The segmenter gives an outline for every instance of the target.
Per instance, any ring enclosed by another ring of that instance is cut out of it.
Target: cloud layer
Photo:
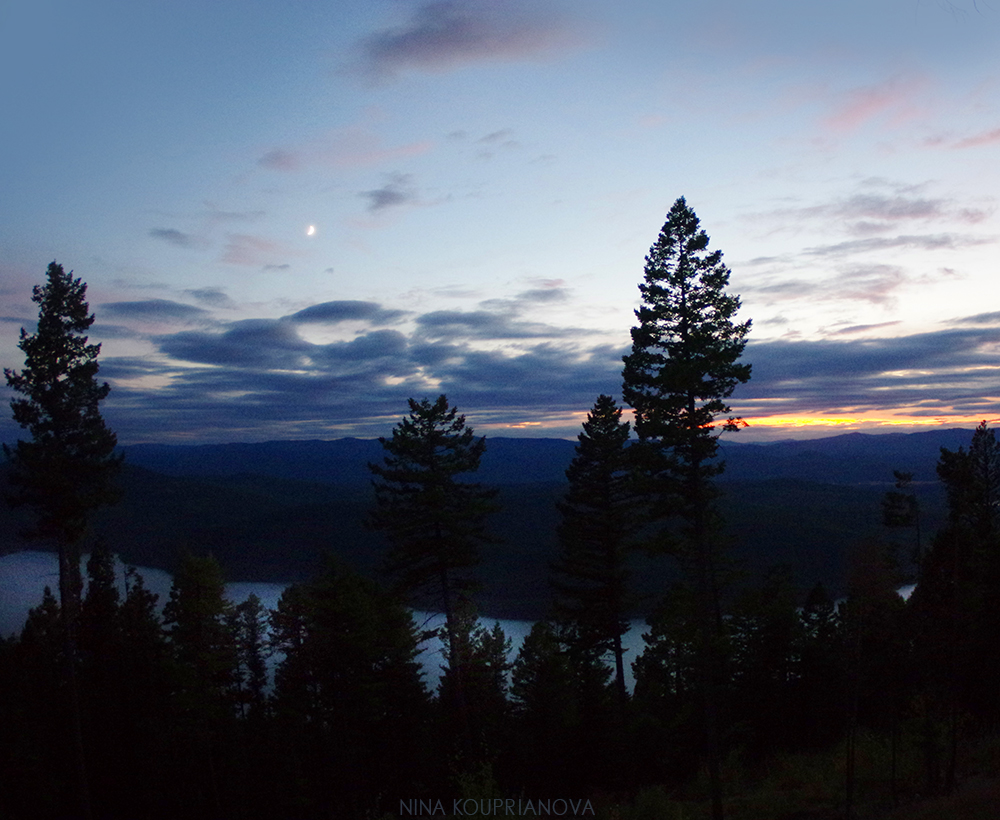
[[[384,435],[405,411],[406,398],[445,395],[475,422],[494,432],[530,423],[549,435],[572,436],[599,393],[620,395],[621,361],[628,345],[599,342],[587,329],[556,326],[532,318],[534,307],[569,299],[566,290],[558,285],[527,290],[510,299],[483,301],[473,310],[407,312],[369,301],[334,301],[315,304],[279,318],[246,319],[234,322],[207,321],[204,309],[164,300],[103,305],[100,316],[202,325],[149,337],[155,348],[153,356],[103,358],[101,375],[114,385],[106,413],[123,440],[227,440]],[[957,318],[933,332],[872,339],[871,334],[890,332],[896,323],[850,327],[836,337],[815,341],[750,341],[743,359],[753,365],[753,378],[732,397],[733,410],[751,420],[761,416],[850,416],[904,412],[909,417],[994,416],[1000,392],[1000,315],[992,312]],[[329,341],[311,341],[302,334],[318,331],[340,335]],[[99,340],[103,325],[93,328]]]

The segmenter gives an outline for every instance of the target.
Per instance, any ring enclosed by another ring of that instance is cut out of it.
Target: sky
[[[737,435],[743,441],[966,426],[1000,417],[1000,7],[975,0],[847,0],[843,2],[598,0],[286,0],[171,0],[13,0],[0,11],[0,361],[20,369],[19,330],[33,331],[38,308],[29,297],[54,259],[87,283],[103,378],[113,387],[101,410],[121,442],[193,443],[385,436],[407,411],[406,400],[446,394],[479,434],[573,437],[599,394],[621,394],[621,356],[628,351],[645,257],[675,199],[684,195],[732,272],[729,290],[743,299],[739,319],[754,323],[742,361],[752,364],[752,380],[733,392],[731,408],[750,424]],[[4,413],[0,438],[11,441],[22,433]]]

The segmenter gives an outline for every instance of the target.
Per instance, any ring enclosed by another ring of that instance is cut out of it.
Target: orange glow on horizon
[[[860,426],[872,427],[885,426],[932,426],[953,425],[962,426],[979,424],[983,419],[981,415],[973,416],[946,415],[930,417],[884,416],[873,416],[862,415],[855,417],[810,417],[788,416],[744,417],[749,427],[833,427]],[[991,423],[997,423],[1000,419],[986,419]]]

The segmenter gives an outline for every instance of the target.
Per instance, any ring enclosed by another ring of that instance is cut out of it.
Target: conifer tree
[[[60,556],[60,604],[65,617],[77,618],[82,584],[78,543],[86,530],[89,516],[96,507],[113,502],[118,496],[110,483],[121,462],[114,454],[116,435],[105,426],[98,404],[109,394],[110,385],[97,383],[99,344],[91,345],[84,334],[94,321],[85,297],[87,285],[53,261],[47,269],[48,284],[34,287],[32,298],[40,307],[36,333],[30,335],[22,328],[18,346],[25,354],[25,368],[19,373],[5,367],[7,384],[24,397],[11,400],[14,421],[31,433],[32,441],[19,440],[13,449],[4,444],[4,451],[12,463],[11,482],[15,489],[11,502],[31,506],[36,514],[36,527],[28,534],[56,542]]]
[[[200,720],[217,719],[228,711],[227,706],[232,697],[236,663],[236,646],[226,621],[233,606],[225,599],[225,585],[221,567],[213,555],[202,556],[184,555],[173,578],[169,599],[163,609],[163,620],[175,660],[182,711]]]
[[[626,699],[622,637],[628,630],[627,609],[629,605],[627,555],[629,540],[637,525],[636,499],[632,487],[626,446],[630,431],[630,423],[621,421],[621,410],[610,396],[600,395],[584,423],[574,459],[566,471],[569,488],[563,500],[557,505],[563,517],[558,532],[563,552],[552,568],[558,619],[570,629],[566,636],[580,651],[600,656],[612,651],[615,664],[615,685],[621,702]]]
[[[530,793],[541,795],[553,791],[563,793],[572,784],[575,730],[580,721],[579,699],[575,691],[573,674],[553,623],[543,620],[535,623],[523,643],[512,668],[510,693],[517,732],[516,741],[520,778]]]
[[[486,516],[497,508],[492,501],[497,491],[469,482],[457,480],[460,475],[477,471],[486,446],[485,436],[478,439],[443,394],[435,401],[409,399],[410,414],[393,429],[391,439],[379,438],[386,452],[383,465],[368,464],[374,476],[376,506],[368,520],[371,527],[385,532],[390,545],[386,570],[395,579],[398,590],[414,599],[442,607],[445,616],[450,658],[461,658],[457,644],[456,614],[458,606],[473,584],[468,570],[479,562],[478,546],[489,540],[485,522]],[[466,720],[461,668],[457,666],[454,691],[456,709]]]
[[[683,197],[674,202],[658,238],[646,258],[644,282],[639,286],[643,304],[635,311],[638,323],[632,330],[632,352],[624,357],[623,398],[634,409],[639,467],[657,519],[677,514],[684,523],[681,542],[674,547],[695,586],[699,615],[702,669],[706,716],[706,742],[714,820],[722,817],[716,689],[720,672],[719,645],[722,628],[717,585],[717,558],[712,536],[714,490],[710,479],[722,471],[722,465],[714,461],[718,447],[717,417],[731,413],[726,401],[738,384],[749,381],[751,366],[739,363],[751,322],[735,323],[734,318],[740,306],[739,298],[725,292],[730,273],[719,251],[708,252],[709,238]],[[742,420],[730,417],[721,429],[737,430]]]
[[[925,750],[929,788],[934,788],[941,778],[937,760],[945,758],[944,790],[953,789],[964,713],[973,715],[984,726],[1000,725],[1000,701],[994,684],[1000,674],[1000,654],[995,643],[1000,621],[995,602],[996,589],[1000,583],[1000,445],[985,421],[978,426],[967,451],[963,446],[954,452],[942,447],[937,472],[946,489],[949,512],[947,525],[936,534],[922,564],[919,580],[909,602],[917,634],[916,649],[928,703],[925,718],[928,727]],[[930,726],[936,719],[946,722],[947,749],[942,752],[931,737]]]
[[[459,605],[451,629],[446,628],[444,654],[448,663],[440,682],[439,693],[441,703],[450,704],[456,700],[455,690],[461,681],[463,702],[468,713],[458,716],[460,721],[467,721],[467,725],[453,726],[456,734],[469,730],[473,744],[465,751],[482,762],[488,762],[502,744],[502,736],[506,731],[509,712],[507,674],[511,667],[508,657],[513,644],[497,621],[490,630],[479,623],[474,607],[467,601]]]
[[[394,800],[408,795],[409,785],[425,753],[421,735],[427,699],[417,659],[419,637],[410,613],[392,596],[373,582],[331,561],[320,576],[309,583],[287,587],[272,614],[273,647],[284,656],[276,671],[275,711],[290,734],[319,816],[334,815],[348,805],[360,817],[364,800],[381,791]]]
[[[37,523],[28,535],[54,542],[59,554],[59,588],[64,637],[64,659],[72,741],[77,756],[79,813],[91,816],[83,745],[77,677],[77,633],[82,586],[79,545],[93,509],[117,499],[111,481],[121,462],[114,454],[116,436],[105,424],[98,405],[109,393],[110,385],[97,383],[99,345],[91,345],[84,334],[95,320],[86,300],[86,285],[54,261],[47,268],[47,284],[33,288],[32,300],[40,306],[37,331],[30,335],[22,327],[18,347],[26,354],[23,371],[4,370],[8,385],[23,397],[11,400],[14,421],[31,433],[32,441],[19,440],[14,448],[3,446],[11,465],[12,503],[33,508]]]
[[[237,663],[238,703],[243,717],[261,718],[266,706],[267,669],[266,662],[269,651],[267,635],[267,611],[256,594],[251,593],[246,600],[232,609],[230,625],[236,647]]]

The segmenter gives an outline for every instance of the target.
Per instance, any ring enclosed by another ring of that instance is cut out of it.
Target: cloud
[[[892,124],[898,124],[910,120],[919,112],[917,106],[912,102],[917,92],[927,84],[921,78],[904,78],[895,77],[878,84],[853,89],[845,94],[833,111],[823,121],[824,127],[829,130],[842,133],[856,130],[871,121],[883,115],[888,115]]]
[[[958,149],[962,149],[1000,143],[1000,128],[985,132],[965,138],[954,143],[952,147]]]
[[[561,337],[577,334],[577,330],[556,327],[545,323],[517,320],[511,316],[484,310],[478,311],[458,311],[441,310],[423,314],[417,318],[418,333],[423,338],[431,340],[448,338],[453,339],[481,339],[486,340],[533,339]]]
[[[561,286],[563,280],[549,280],[544,287],[530,289],[522,292],[510,299],[491,299],[480,302],[479,306],[485,309],[505,313],[520,313],[535,306],[547,306],[568,301],[569,297],[569,290]]]
[[[358,320],[368,321],[373,324],[385,324],[395,322],[407,315],[406,311],[383,308],[379,303],[353,300],[340,300],[316,304],[284,317],[285,320],[295,323],[326,323],[333,324],[345,321]]]
[[[115,324],[107,324],[98,317],[92,329],[92,334],[93,338],[101,340],[118,339],[126,339],[133,340],[145,338],[145,334],[137,329]]]
[[[266,212],[262,210],[232,211],[221,210],[214,203],[206,201],[204,204],[207,210],[207,218],[212,222],[242,222],[257,221],[265,216]]]
[[[100,304],[100,309],[102,316],[109,315],[129,319],[137,319],[161,321],[179,321],[183,322],[204,321],[211,318],[210,312],[205,309],[165,299],[152,299],[148,300],[115,302]]]
[[[856,325],[834,331],[829,335],[851,335],[861,333],[867,333],[876,329],[881,329],[902,324],[897,320],[879,323]]]
[[[513,133],[510,129],[501,129],[485,135],[477,140],[477,142],[485,144],[498,143],[510,143]]]
[[[369,200],[368,211],[373,213],[384,209],[417,201],[416,195],[410,186],[412,174],[392,174],[388,181],[380,188],[362,192],[358,195]]]
[[[804,224],[819,222],[823,229],[862,235],[877,233],[898,232],[904,224],[930,223],[936,226],[945,221],[960,223],[964,225],[977,224],[992,215],[994,207],[971,207],[945,197],[930,197],[922,195],[923,185],[904,185],[880,178],[868,178],[860,184],[860,191],[845,197],[838,197],[822,203],[795,208],[784,208],[755,215],[752,219],[772,221],[782,226],[797,229]]]
[[[374,81],[385,81],[408,69],[440,72],[471,63],[487,61],[517,61],[546,54],[566,45],[571,38],[567,24],[552,12],[544,13],[537,5],[510,0],[438,0],[421,3],[405,23],[370,35],[358,44],[359,59],[352,69]]]
[[[996,312],[989,312],[977,314],[952,320],[948,323],[955,324],[984,325],[1000,325],[1000,311]]]
[[[261,318],[152,336],[155,352],[147,356],[103,358],[101,374],[112,382],[113,392],[107,405],[109,422],[125,441],[167,439],[174,434],[190,440],[236,440],[353,435],[385,435],[405,408],[407,398],[445,394],[476,424],[505,425],[530,419],[552,425],[586,412],[600,393],[619,394],[626,332],[619,343],[608,343],[591,331],[531,321],[528,312],[567,297],[561,282],[555,281],[524,290],[507,300],[484,300],[476,310],[434,311],[421,314],[394,309],[373,301],[342,300],[319,303],[277,319]],[[730,402],[738,415],[853,415],[866,412],[892,413],[903,407],[911,414],[932,416],[985,413],[1000,384],[1000,312],[960,317],[936,332],[884,337],[898,322],[841,327],[822,340],[749,342],[743,360],[753,366],[752,381],[739,387]],[[201,317],[206,311],[166,299],[112,304],[108,314],[151,319]],[[857,270],[848,285],[876,292],[881,283],[892,282],[892,270]],[[308,341],[299,331],[319,323],[342,335],[335,341]],[[556,434],[574,435],[568,426]]]
[[[227,243],[220,261],[230,264],[263,268],[268,265],[283,264],[274,262],[275,257],[291,255],[293,252],[272,241],[259,236],[243,234],[230,234],[227,238]]]
[[[272,264],[264,265],[263,268],[264,271],[281,271],[290,269],[291,265],[287,263],[281,264]]]
[[[842,300],[880,305],[894,304],[895,294],[914,280],[903,268],[893,265],[873,263],[866,264],[841,263],[831,275],[808,278],[779,278],[770,280],[766,277],[758,276],[741,286],[741,293],[745,295],[758,294],[766,297],[770,302],[807,299],[818,301]]]
[[[215,287],[206,287],[195,289],[187,289],[183,292],[192,296],[200,302],[216,307],[233,307],[234,303],[230,298],[222,289]]]
[[[919,235],[898,235],[894,237],[876,237],[865,239],[850,240],[843,242],[806,248],[803,253],[812,256],[841,257],[861,253],[897,249],[906,249],[932,251],[957,249],[996,242],[993,237],[979,237],[949,233]]]
[[[297,153],[283,149],[274,149],[269,151],[258,159],[258,164],[263,167],[274,170],[285,171],[294,171],[299,169],[301,165],[301,161],[300,157]]]
[[[424,140],[386,147],[380,135],[364,125],[355,125],[328,132],[295,148],[276,148],[264,154],[258,161],[259,166],[282,172],[293,172],[319,165],[331,167],[338,169],[368,167],[424,154],[433,148],[433,141]]]
[[[494,149],[499,148],[507,150],[519,148],[521,144],[513,139],[513,132],[509,129],[502,129],[487,134],[477,140],[477,144],[484,146],[484,150],[480,151],[477,156],[482,159],[491,159],[494,155]]]
[[[837,209],[839,215],[849,218],[874,218],[887,221],[897,221],[911,219],[927,219],[938,218],[943,215],[946,200],[934,199],[912,198],[900,195],[892,196],[885,196],[873,194],[858,194],[843,202]]]
[[[995,394],[1000,368],[997,363],[1000,350],[1000,328],[982,329],[954,329],[896,337],[852,340],[778,341],[748,344],[743,359],[753,365],[752,380],[739,388],[739,401],[766,400],[769,414],[854,414],[866,411],[889,412],[898,407],[919,406],[933,415],[949,415],[956,404]]]
[[[250,319],[234,323],[224,333],[186,332],[172,334],[159,339],[160,350],[173,359],[211,365],[274,369],[295,369],[306,365],[306,356],[314,346],[300,338],[292,326],[279,320]]]
[[[192,235],[170,228],[154,228],[149,231],[149,236],[161,240],[177,247],[186,248],[191,248],[196,247],[200,244],[198,239]]]

